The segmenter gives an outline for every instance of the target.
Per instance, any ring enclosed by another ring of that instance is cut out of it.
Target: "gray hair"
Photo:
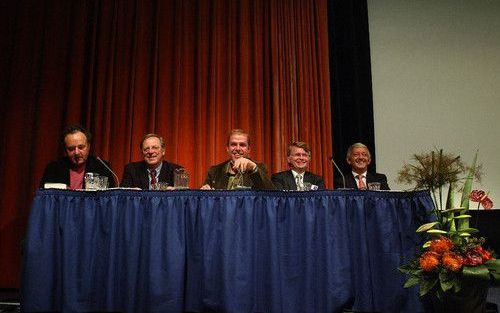
[[[364,144],[360,142],[352,144],[349,148],[348,147],[346,158],[349,159],[352,153],[353,149],[358,148],[365,148],[367,151],[369,159],[371,159],[371,155],[369,150],[367,146]]]

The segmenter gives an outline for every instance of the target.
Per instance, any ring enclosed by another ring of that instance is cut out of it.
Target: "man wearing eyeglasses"
[[[140,148],[143,155],[143,161],[129,163],[125,167],[121,187],[135,187],[143,189],[155,189],[156,183],[161,182],[168,183],[169,186],[173,186],[174,182],[174,170],[182,166],[162,160],[165,154],[165,144],[163,138],[156,134],[148,134],[143,137],[140,146]]]
[[[287,159],[290,170],[274,173],[271,177],[271,179],[276,188],[282,190],[297,190],[301,191],[312,190],[326,189],[324,181],[322,177],[307,171],[311,158],[311,150],[305,142],[296,141],[289,145],[287,151]]]

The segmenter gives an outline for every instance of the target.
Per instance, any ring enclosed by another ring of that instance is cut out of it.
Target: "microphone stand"
[[[119,187],[119,180],[117,176],[111,168],[98,156],[96,156],[97,160],[101,162],[110,173],[112,174],[116,184],[116,187]]]
[[[342,178],[343,187],[342,188],[338,188],[343,190],[348,189],[344,186],[346,186],[345,181],[345,177],[343,173],[334,160],[333,155],[330,159],[334,166],[340,174]]]

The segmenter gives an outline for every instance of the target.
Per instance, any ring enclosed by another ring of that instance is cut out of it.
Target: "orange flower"
[[[441,237],[441,238],[432,241],[430,245],[430,250],[439,254],[443,254],[445,252],[450,251],[453,247],[453,243],[449,238],[445,237]]]
[[[462,267],[464,262],[462,257],[452,252],[445,252],[442,258],[443,266],[448,269],[454,272],[455,272],[459,271]]]
[[[419,259],[420,267],[425,271],[431,271],[436,268],[439,264],[439,256],[437,253],[430,251],[426,251],[428,252],[423,253],[421,257]]]

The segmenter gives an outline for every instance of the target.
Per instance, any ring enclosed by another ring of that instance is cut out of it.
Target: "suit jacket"
[[[280,190],[297,190],[296,181],[291,170],[287,170],[289,171],[285,171],[274,173],[271,177],[271,179],[276,188]],[[305,183],[310,183],[317,186],[319,190],[326,189],[324,181],[322,177],[314,174],[310,172],[306,171],[304,174],[303,181]]]
[[[145,190],[149,190],[149,174],[147,170],[148,168],[144,161],[137,162],[132,162],[126,165],[124,171],[123,177],[121,183],[121,187],[137,187]],[[174,170],[177,168],[181,168],[181,166],[173,163],[170,163],[166,161],[162,161],[162,166],[159,175],[158,182],[165,182],[172,186],[173,186],[174,182]]]
[[[378,173],[373,173],[367,172],[366,177],[366,183],[377,182],[381,183],[380,190],[390,190],[388,184],[386,175]],[[358,187],[354,175],[350,171],[345,177],[345,188],[358,189]],[[342,176],[341,178],[340,176],[335,178],[334,186],[336,190],[338,188],[343,188]]]
[[[266,166],[262,163],[257,163],[257,171],[254,173],[245,172],[243,175],[244,186],[247,186],[253,189],[274,190],[275,188],[273,184],[267,176],[267,171]],[[227,171],[227,164],[231,161],[229,160],[226,161],[211,167],[210,168],[205,179],[204,184],[207,184],[216,189],[227,189],[227,187],[230,175]]]
[[[55,161],[50,162],[46,167],[39,185],[42,189],[45,183],[62,183],[70,186],[70,176],[69,172],[71,165],[71,161],[66,156]],[[85,167],[85,173],[97,173],[102,176],[108,176],[108,187],[115,187],[116,185],[115,180],[112,173],[98,160],[92,156],[88,156]],[[108,164],[105,160],[106,164]]]

